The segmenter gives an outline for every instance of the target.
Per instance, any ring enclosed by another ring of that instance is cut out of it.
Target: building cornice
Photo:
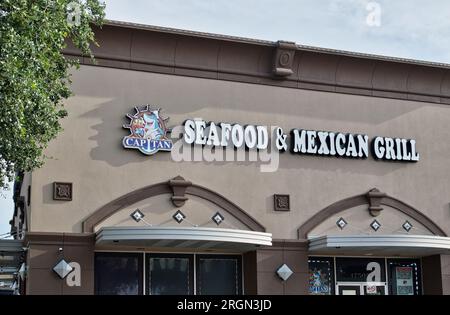
[[[350,52],[299,45],[283,41],[275,42],[144,25],[114,21],[108,21],[101,29],[95,28],[96,39],[101,47],[92,47],[98,66],[176,75],[303,89],[379,97],[444,104],[450,104],[450,65],[446,64]],[[94,65],[89,57],[83,56],[69,43],[64,52],[67,57],[79,59],[81,64]]]

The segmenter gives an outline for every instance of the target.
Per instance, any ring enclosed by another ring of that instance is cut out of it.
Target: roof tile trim
[[[429,102],[433,103],[450,104],[450,65],[340,51],[297,45],[292,66],[293,75],[281,78],[273,74],[274,57],[278,44],[274,42],[219,35],[113,21],[109,21],[101,29],[95,28],[96,39],[101,47],[91,46],[98,66],[161,73],[260,84],[292,88],[306,89],[371,96]],[[64,52],[66,56],[79,59],[81,64],[92,65],[90,58],[83,56],[69,42]]]

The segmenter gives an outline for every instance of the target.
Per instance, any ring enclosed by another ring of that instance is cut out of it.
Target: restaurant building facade
[[[96,64],[69,45],[65,56],[81,60],[80,69],[72,72],[74,95],[64,103],[69,115],[61,122],[64,130],[45,152],[49,158],[42,168],[23,174],[15,187],[15,212],[11,228],[24,251],[18,276],[21,294],[232,294],[393,295],[450,294],[450,67],[446,65],[309,47],[285,41],[272,42],[111,21],[95,32],[99,47],[93,47]]]

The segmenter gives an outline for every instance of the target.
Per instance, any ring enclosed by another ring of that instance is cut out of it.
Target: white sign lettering
[[[186,120],[184,124],[184,141],[189,144],[220,146],[224,147],[233,146],[236,148],[244,147],[248,149],[257,149],[262,150],[267,149],[269,141],[268,131],[266,126],[259,126],[249,125],[243,126],[239,124],[235,124],[221,123],[217,124],[213,122],[206,123],[204,120]]]
[[[290,149],[293,154],[302,154],[345,157],[350,158],[368,158],[370,146],[375,159],[406,161],[414,162],[419,161],[419,154],[416,150],[416,140],[408,139],[381,137],[375,137],[369,145],[369,136],[362,134],[357,134],[298,129],[292,129],[290,140]],[[236,124],[207,122],[201,119],[185,120],[184,127],[184,142],[190,144],[205,145],[219,147],[228,147],[264,150],[268,148],[269,142],[269,135],[267,126],[244,125]],[[278,151],[285,151],[287,147],[287,136],[283,133],[281,128],[277,126],[275,136],[275,145]]]

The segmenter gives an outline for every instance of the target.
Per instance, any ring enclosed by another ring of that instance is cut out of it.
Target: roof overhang
[[[24,251],[23,246],[23,241],[21,240],[6,239],[2,239],[1,241],[0,239],[0,252],[22,252]]]
[[[149,227],[104,227],[97,232],[96,241],[96,246],[130,246],[144,248],[158,248],[207,250],[214,249],[227,250],[241,252],[247,251],[260,246],[272,246],[272,233],[267,233],[243,230],[218,228],[186,227]]]
[[[24,251],[23,244],[21,240],[14,240],[4,239],[0,241],[0,274],[7,274],[16,272],[20,265],[22,261],[22,256]]]
[[[23,242],[20,240],[16,240],[4,239],[0,241],[0,295],[5,292],[10,291],[12,286],[14,282],[18,271],[23,260],[22,258],[24,250],[23,246]]]
[[[425,235],[349,235],[341,236],[325,235],[327,236],[313,237],[309,238],[309,251],[316,254],[351,255],[397,256],[424,256],[428,255],[450,253],[450,238],[446,237]]]

